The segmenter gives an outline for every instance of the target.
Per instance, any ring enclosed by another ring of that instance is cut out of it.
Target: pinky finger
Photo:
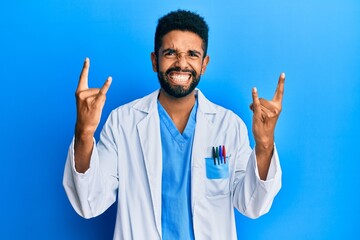
[[[110,76],[105,82],[101,89],[100,90],[99,94],[103,95],[107,95],[106,94],[110,87],[112,81],[112,77]]]

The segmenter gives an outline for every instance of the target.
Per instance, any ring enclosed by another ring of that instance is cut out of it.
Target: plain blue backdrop
[[[62,186],[62,176],[67,150],[73,134],[75,119],[75,91],[84,58],[91,57],[90,87],[100,87],[109,74],[114,78],[108,94],[101,125],[113,108],[158,89],[158,81],[151,68],[150,53],[153,49],[153,38],[157,19],[168,12],[179,8],[193,10],[204,16],[210,27],[209,53],[211,60],[199,86],[209,99],[232,110],[241,116],[250,130],[252,114],[248,107],[251,102],[251,87],[256,86],[261,97],[272,98],[279,74],[284,71],[287,75],[282,113],[276,131],[276,141],[283,170],[283,186],[268,214],[256,220],[250,220],[237,213],[238,239],[354,239],[358,235],[360,208],[359,152],[360,84],[360,2],[356,0],[247,0],[216,1],[202,0],[173,1],[103,0],[48,0],[16,1],[0,2],[0,54],[1,106],[0,131],[1,135],[0,202],[0,239],[112,239],[115,216],[114,206],[100,217],[89,220],[81,219],[70,206]]]

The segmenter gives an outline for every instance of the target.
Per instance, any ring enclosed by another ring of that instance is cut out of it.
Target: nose
[[[181,52],[177,53],[177,58],[176,65],[180,67],[182,69],[184,69],[187,65],[187,56],[185,52]]]

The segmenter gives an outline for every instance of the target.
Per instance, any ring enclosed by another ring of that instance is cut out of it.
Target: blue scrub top
[[[170,117],[158,101],[158,108],[160,120],[160,124],[163,162],[162,183],[162,235],[163,239],[194,239],[193,225],[191,207],[191,170],[190,166],[191,162],[192,146],[196,123],[196,114],[198,105],[197,99],[190,115],[184,132],[181,134],[178,130]]]

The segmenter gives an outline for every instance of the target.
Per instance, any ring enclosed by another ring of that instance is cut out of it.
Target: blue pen
[[[222,154],[222,149],[220,145],[219,148],[219,157],[221,164],[223,163]]]

